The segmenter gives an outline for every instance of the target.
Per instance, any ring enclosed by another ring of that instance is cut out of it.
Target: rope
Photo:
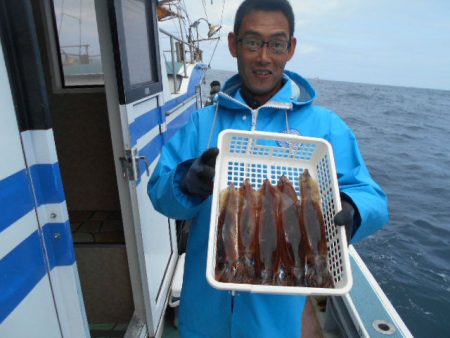
[[[216,104],[215,112],[214,116],[213,123],[210,134],[209,136],[207,149],[211,148],[210,147],[211,142],[213,133],[215,129],[216,121],[218,114],[218,109],[219,105],[217,101]]]
[[[179,5],[181,10],[186,14],[186,18],[188,22],[188,26],[190,26],[192,24],[190,18],[188,14],[186,5],[184,0],[182,0],[180,4]]]
[[[211,68],[211,63],[216,51],[218,44],[220,40],[220,37],[219,37],[216,42],[214,49],[208,64],[208,68]]]
[[[220,35],[216,42],[216,44],[215,46],[209,62],[208,64],[208,68],[211,68],[211,63],[216,51],[218,44],[220,40]],[[221,13],[220,24],[222,27],[223,21],[223,17],[225,4],[225,0],[223,0],[222,8]],[[212,4],[212,1],[211,2]]]
[[[205,15],[207,21],[209,22],[209,21],[206,9],[206,1],[204,0],[202,0],[202,3]]]

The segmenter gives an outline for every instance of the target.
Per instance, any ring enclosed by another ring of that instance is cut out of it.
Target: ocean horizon
[[[312,83],[317,81],[321,81],[352,84],[357,85],[366,85],[373,86],[390,87],[408,89],[432,90],[435,91],[450,92],[450,89],[434,88],[429,87],[407,86],[403,86],[391,84],[376,83],[364,82],[358,82],[342,80],[329,79],[317,77],[304,77]],[[206,71],[207,77],[212,77],[207,74],[213,74],[221,78],[227,79],[238,72],[226,70],[218,69],[209,69]],[[287,68],[288,71],[292,69]],[[205,85],[204,88],[208,88]]]
[[[361,151],[371,174],[384,190],[389,198],[390,222],[384,228],[373,235],[355,244],[356,249],[406,325],[415,337],[450,337],[450,323],[447,318],[450,311],[450,264],[448,259],[450,252],[448,241],[450,237],[450,227],[448,202],[450,198],[450,147],[449,143],[450,127],[450,90],[383,85],[319,79],[308,79],[317,92],[315,104],[329,108],[343,118],[356,134]],[[234,72],[211,69],[206,72],[202,93],[205,100],[209,93],[209,83],[214,79],[224,83]]]

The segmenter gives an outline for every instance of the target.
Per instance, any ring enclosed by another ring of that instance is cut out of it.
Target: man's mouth
[[[268,70],[255,70],[254,73],[257,76],[267,76],[271,74],[272,74],[272,72]]]

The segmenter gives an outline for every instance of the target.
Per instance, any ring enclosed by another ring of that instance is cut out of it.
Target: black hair
[[[240,27],[245,16],[249,14],[252,10],[267,11],[280,11],[287,18],[289,25],[289,33],[291,38],[294,32],[295,20],[293,10],[288,0],[244,0],[239,7],[236,13],[234,25],[234,34],[238,35]]]
[[[220,86],[220,82],[216,80],[213,80],[210,84],[211,87],[216,86]]]

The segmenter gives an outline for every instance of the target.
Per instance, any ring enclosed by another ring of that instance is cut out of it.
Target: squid
[[[249,179],[246,179],[239,190],[240,195],[239,218],[239,239],[239,256],[240,263],[236,274],[237,282],[244,283],[251,283],[255,281],[256,276],[255,263],[257,252],[257,239],[256,235],[257,227],[257,222],[259,214],[258,205],[258,193],[253,189]]]
[[[274,272],[274,262],[276,259],[276,254],[278,238],[277,234],[278,210],[279,201],[280,199],[278,191],[272,185],[269,180],[265,180],[261,188],[260,194],[261,202],[261,208],[258,223],[258,229],[259,251],[258,263],[259,267],[261,284],[268,285],[272,284]]]
[[[239,193],[235,188],[233,183],[223,193],[220,199],[221,204],[218,222],[216,265],[216,279],[223,282],[234,282],[239,263],[238,234],[238,223],[239,201]]]
[[[228,201],[229,193],[229,188],[220,193],[219,202],[219,213],[217,229],[216,238],[216,260],[215,269],[216,279],[220,281],[224,269],[225,261],[224,244],[223,246],[222,232],[225,215],[226,202]]]
[[[302,241],[302,253],[304,260],[305,285],[312,287],[325,287],[323,288],[333,287],[333,279],[327,267],[327,256],[328,252],[326,238],[325,224],[323,214],[320,205],[320,196],[319,187],[316,181],[312,178],[307,169],[305,170],[300,178],[301,198],[301,224],[302,230],[305,235]]]
[[[277,285],[295,285],[300,286],[303,281],[303,265],[300,258],[301,243],[302,237],[300,223],[300,202],[297,197],[294,187],[287,177],[283,175],[280,179],[277,185],[278,191],[280,192],[278,244],[278,259],[274,282]]]

